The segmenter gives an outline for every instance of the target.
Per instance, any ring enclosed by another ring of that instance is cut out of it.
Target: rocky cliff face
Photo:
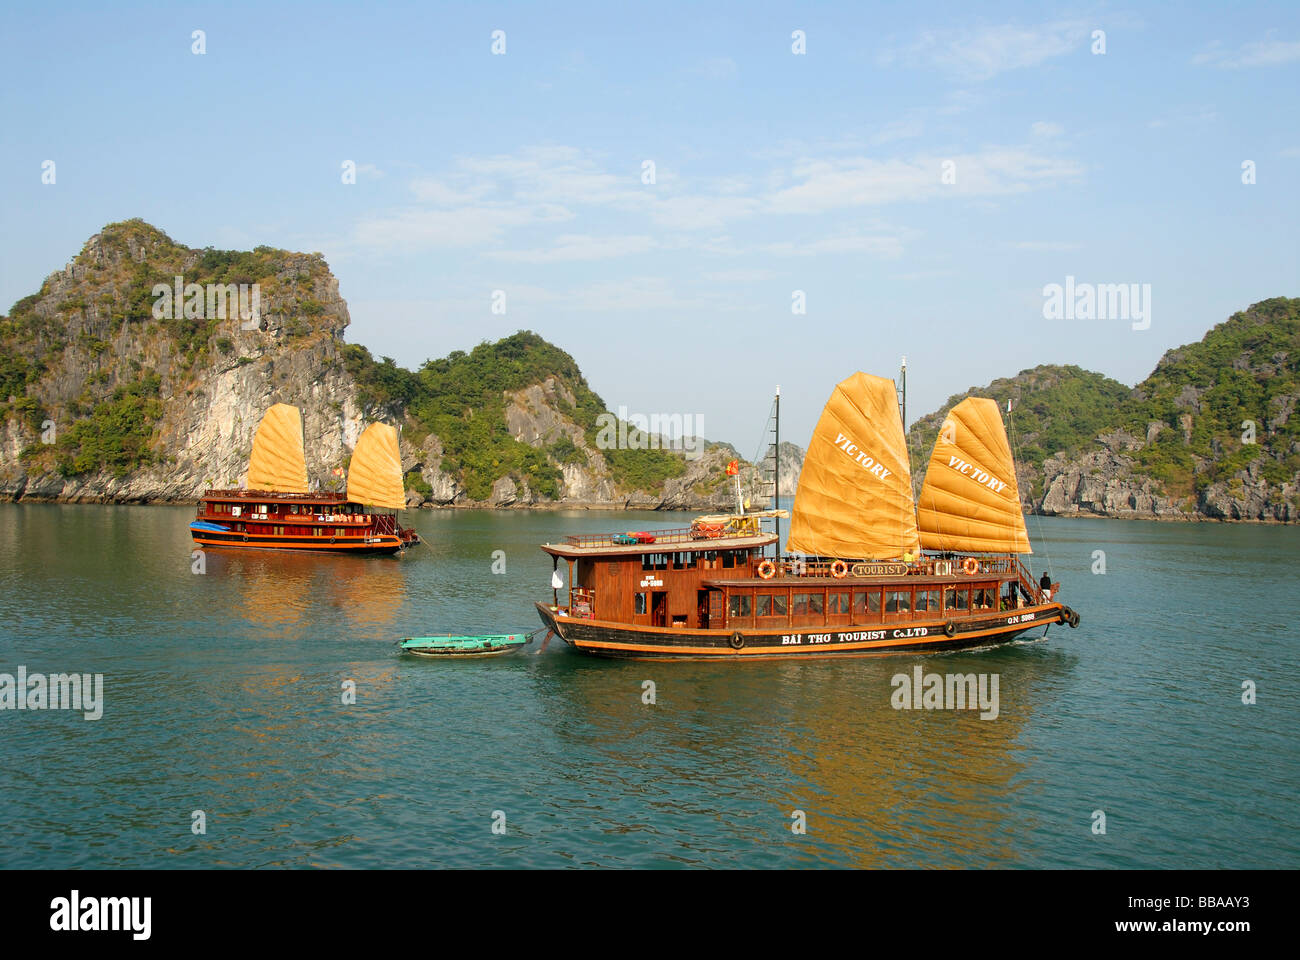
[[[336,350],[350,318],[336,281],[319,255],[286,254],[260,282],[260,323],[242,319],[233,307],[202,329],[203,343],[196,344],[175,324],[155,319],[150,298],[147,311],[130,311],[136,278],[184,277],[201,283],[203,251],[181,248],[153,228],[130,224],[92,237],[72,263],[50,276],[24,312],[40,335],[29,351],[47,371],[27,388],[27,398],[39,403],[46,429],[38,431],[14,416],[5,421],[0,462],[0,495],[10,498],[132,502],[192,500],[207,486],[236,486],[245,479],[253,432],[266,408],[276,402],[292,403],[302,409],[310,476],[322,481],[355,444],[364,420]],[[152,454],[130,470],[103,467],[79,474],[60,469],[58,440],[99,404],[146,372],[157,376],[161,416],[152,426]]]
[[[986,396],[1014,404],[1012,440],[1018,462],[1018,480],[1027,508],[1048,515],[1164,519],[1205,519],[1293,522],[1300,518],[1300,428],[1292,419],[1300,396],[1300,299],[1276,298],[1253,305],[1211,330],[1202,341],[1168,351],[1150,376],[1131,390],[1098,374],[1071,367],[1038,367],[951,398],[943,408],[912,426],[914,449],[928,450],[947,410],[965,396]]]
[[[617,483],[604,455],[574,418],[578,399],[558,375],[504,394],[504,422],[514,441],[541,450],[562,478],[556,497],[538,493],[528,475],[501,469],[486,498],[471,499],[439,436],[423,431],[402,403],[369,401],[348,368],[343,337],[350,318],[336,281],[322,257],[261,248],[250,253],[189,249],[139,220],[110,225],[89,240],[78,256],[0,320],[0,498],[116,502],[194,501],[205,488],[243,485],[254,432],[266,408],[280,401],[302,408],[309,479],[325,489],[339,485],[332,471],[344,464],[368,420],[397,422],[409,506],[566,506],[712,510],[729,508],[733,499],[720,479],[728,456],[721,447],[685,462],[683,472],[647,490]],[[231,284],[257,285],[261,297],[258,317],[241,317],[235,305],[217,310],[207,291]],[[199,286],[196,300],[184,286],[170,313],[161,307],[158,283],[174,290],[175,277]]]

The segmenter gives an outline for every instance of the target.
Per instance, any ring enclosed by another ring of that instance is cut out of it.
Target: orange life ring
[[[774,577],[776,570],[775,564],[769,559],[765,559],[757,566],[757,573],[760,578],[768,581]]]
[[[830,570],[832,577],[839,579],[844,578],[848,572],[848,565],[842,560],[837,560],[832,563]]]
[[[974,558],[968,557],[962,560],[961,569],[966,575],[971,576],[975,575],[979,569],[979,564]]]

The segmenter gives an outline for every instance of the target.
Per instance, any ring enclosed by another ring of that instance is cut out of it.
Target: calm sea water
[[[0,711],[0,867],[466,867],[661,866],[1028,867],[1300,867],[1297,626],[1300,622],[1300,529],[1031,518],[1035,575],[1049,563],[1083,622],[1077,631],[1054,626],[1046,639],[962,654],[780,663],[618,663],[585,658],[560,645],[496,661],[432,662],[399,656],[392,642],[406,634],[529,631],[537,625],[531,602],[549,595],[550,561],[536,545],[566,532],[681,525],[679,514],[448,512],[409,514],[426,543],[400,559],[208,551],[205,574],[192,573],[189,508],[3,505],[0,520],[0,671],[103,673],[103,719],[62,711]],[[998,674],[1001,713],[893,710],[891,678],[918,663],[928,672]],[[1257,683],[1258,703],[1242,705],[1242,681]],[[642,703],[642,681],[655,681],[657,704]],[[792,833],[792,811],[805,812],[807,834]],[[356,704],[341,703],[345,680],[356,682]],[[191,832],[193,811],[205,812],[206,834]],[[1106,834],[1092,833],[1095,810],[1105,811]],[[1096,550],[1105,551],[1106,574],[1092,574]],[[490,569],[499,549],[507,572]]]

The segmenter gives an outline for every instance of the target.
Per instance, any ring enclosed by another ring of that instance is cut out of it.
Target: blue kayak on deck
[[[211,532],[229,532],[230,528],[223,525],[207,521],[195,521],[190,524],[190,529]]]

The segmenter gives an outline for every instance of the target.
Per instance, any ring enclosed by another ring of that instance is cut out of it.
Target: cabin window
[[[683,551],[674,554],[672,565],[674,570],[687,569],[693,569],[695,566],[695,554],[691,551]]]
[[[660,553],[649,553],[642,555],[642,567],[643,571],[668,569],[668,555]]]
[[[788,608],[788,597],[783,594],[772,595],[766,594],[760,594],[757,598],[757,615],[761,617],[768,616],[786,616]]]
[[[993,590],[989,588],[979,588],[973,591],[973,604],[975,609],[987,610],[993,608]]]
[[[938,612],[940,609],[940,592],[937,590],[917,590],[915,594],[915,610],[922,611]]]
[[[647,593],[641,592],[635,594],[635,615],[644,615],[647,611]]]
[[[823,611],[823,595],[819,593],[803,593],[797,592],[792,595],[793,614],[797,616],[820,615]]]
[[[877,616],[880,611],[880,591],[875,590],[871,591],[853,591],[853,614],[855,618],[864,618],[869,613]]]
[[[734,617],[749,617],[752,613],[752,597],[747,594],[734,594],[729,597],[729,616]]]
[[[945,590],[944,603],[946,610],[965,611],[968,607],[968,591],[964,589],[950,589]]]
[[[910,611],[911,607],[911,591],[889,591],[885,593],[885,611],[888,613],[905,613]]]
[[[284,526],[276,526],[273,528],[275,535],[284,535],[285,530]]]
[[[827,596],[827,612],[830,614],[850,614],[850,596],[849,592],[830,592]]]
[[[722,568],[727,569],[734,568],[736,564],[735,561],[735,553],[732,551],[726,551],[722,553]]]

